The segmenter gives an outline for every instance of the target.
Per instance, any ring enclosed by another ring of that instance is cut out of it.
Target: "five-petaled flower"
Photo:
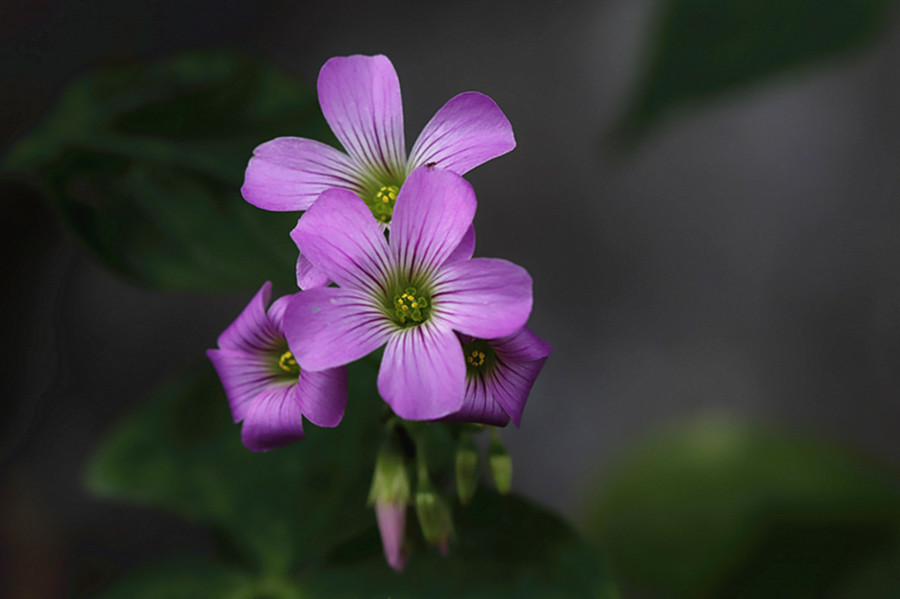
[[[491,98],[478,92],[464,92],[450,99],[430,120],[407,155],[404,136],[403,113],[399,80],[391,62],[384,56],[354,56],[330,58],[321,69],[318,80],[319,101],[325,118],[347,154],[319,141],[294,137],[280,137],[257,146],[246,170],[242,194],[249,203],[264,209],[278,211],[306,211],[323,191],[335,188],[352,191],[363,200],[384,227],[391,222],[397,196],[408,175],[419,166],[427,165],[462,174],[491,159],[511,151],[516,145],[510,122]],[[297,267],[298,284],[303,289],[327,285],[328,281],[324,274],[314,269],[301,252]]]
[[[458,333],[481,339],[495,339],[511,335],[525,325],[532,306],[531,276],[521,267],[500,259],[471,258],[471,246],[461,244],[472,222],[476,207],[475,193],[465,180],[450,171],[421,167],[411,174],[396,199],[389,244],[372,213],[354,193],[339,189],[325,191],[299,222],[292,235],[304,255],[340,286],[310,289],[293,295],[284,317],[284,331],[302,369],[317,371],[347,364],[386,344],[378,378],[378,391],[399,417],[411,420],[429,420],[443,417],[463,409],[466,384],[466,363]]]
[[[551,350],[550,345],[538,337],[526,326],[510,335],[495,339],[479,339],[461,335],[467,370],[466,386],[462,409],[448,416],[445,420],[476,422],[504,427],[511,419],[515,426],[519,426],[526,401],[531,389]]]
[[[235,423],[243,420],[242,443],[252,451],[267,451],[303,439],[302,416],[319,426],[335,427],[342,421],[347,397],[347,372],[343,367],[312,371],[300,369],[282,331],[284,315],[290,296],[279,298],[266,310],[271,294],[271,282],[266,282],[239,316],[218,338],[218,349],[207,350],[207,354],[217,371],[224,387]]]

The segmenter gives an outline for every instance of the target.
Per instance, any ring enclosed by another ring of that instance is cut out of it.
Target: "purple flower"
[[[398,77],[390,61],[384,56],[355,56],[330,58],[321,69],[318,81],[318,95],[323,114],[347,153],[343,153],[321,142],[296,137],[279,137],[256,148],[246,170],[242,194],[249,203],[264,209],[276,211],[300,211],[308,209],[323,191],[333,188],[347,189],[360,197],[385,227],[390,223],[397,195],[409,173],[419,166],[432,165],[462,175],[473,168],[514,148],[515,140],[508,120],[492,99],[478,92],[465,92],[450,99],[434,116],[422,131],[408,156],[405,147],[402,104]],[[330,282],[322,272],[314,268],[301,251],[297,265],[297,284],[303,289],[325,286]]]
[[[396,195],[409,173],[419,166],[429,164],[460,174],[513,149],[515,142],[509,122],[493,100],[478,92],[462,93],[449,100],[426,125],[408,157],[405,148],[401,94],[397,74],[387,56],[355,56],[330,58],[321,69],[318,80],[319,101],[326,120],[347,153],[343,153],[323,143],[303,138],[279,137],[256,148],[247,168],[242,193],[247,201],[263,209],[278,211],[299,211],[308,209],[322,192],[332,187],[351,190],[364,200],[382,222],[390,221]]]
[[[505,427],[511,418],[515,426],[519,426],[527,397],[538,375],[551,351],[550,345],[538,337],[526,326],[510,335],[495,339],[478,339],[467,336],[461,337],[467,370],[465,395],[462,408],[457,412],[446,417],[445,420],[477,422]]]
[[[341,286],[306,290],[294,295],[284,317],[285,334],[302,368],[315,371],[347,364],[387,344],[378,377],[378,392],[401,418],[412,420],[436,419],[461,410],[466,383],[466,364],[457,332],[481,339],[494,339],[514,333],[525,324],[532,306],[531,278],[524,269],[501,259],[470,258],[471,247],[461,247],[474,215],[477,201],[470,185],[456,173],[422,166],[411,174],[397,197],[389,243],[369,210],[356,195],[341,189],[327,190],[299,222],[292,236],[313,265]]]
[[[267,451],[303,439],[302,416],[319,426],[334,427],[342,420],[347,397],[347,376],[345,368],[333,368],[316,371],[301,370],[283,334],[282,325],[285,311],[291,296],[280,297],[266,312],[271,293],[271,282],[266,282],[239,316],[218,338],[219,349],[208,350],[207,354],[217,371],[224,387],[235,423],[243,420],[242,443],[252,451]]]

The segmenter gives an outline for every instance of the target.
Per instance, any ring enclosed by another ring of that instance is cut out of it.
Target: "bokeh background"
[[[0,6],[0,153],[41,123],[74,78],[99,67],[166,59],[191,49],[224,48],[246,52],[313,86],[321,63],[333,55],[384,53],[394,62],[402,84],[408,147],[435,110],[458,91],[479,90],[495,99],[513,124],[519,147],[467,175],[479,196],[477,255],[503,257],[526,267],[534,277],[535,306],[530,326],[555,348],[534,389],[521,428],[502,433],[515,462],[514,488],[588,529],[604,483],[636,446],[699,421],[752,423],[762,431],[785,431],[790,439],[812,437],[893,473],[900,464],[900,269],[900,15],[891,3],[858,2],[859,11],[879,15],[853,42],[718,90],[690,89],[657,116],[652,103],[636,116],[642,84],[660,51],[664,1],[602,0],[550,3],[498,2],[157,1],[140,3],[34,0]],[[1,182],[3,393],[0,535],[8,568],[2,581],[35,597],[89,596],[126,570],[176,548],[209,546],[207,533],[161,512],[96,500],[83,488],[84,464],[110,429],[159,382],[199,360],[255,290],[220,293],[151,290],[131,283],[104,267],[71,235],[26,177],[10,176]],[[782,35],[800,40],[812,34],[788,20]],[[746,19],[762,19],[748,3]]]

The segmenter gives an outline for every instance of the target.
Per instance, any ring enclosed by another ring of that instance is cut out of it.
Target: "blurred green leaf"
[[[900,543],[900,483],[894,473],[861,457],[811,439],[725,421],[704,421],[656,439],[625,460],[604,481],[596,495],[588,533],[604,550],[614,575],[623,585],[661,597],[684,598],[789,597],[793,599],[831,597],[834,590],[866,565],[895,553]]]
[[[265,595],[255,593],[257,586],[246,574],[227,566],[200,562],[185,562],[177,564],[167,564],[135,573],[117,582],[109,589],[97,597],[97,599],[201,599],[212,598],[231,599],[262,599]],[[272,599],[290,596],[272,594]]]
[[[862,45],[875,39],[882,30],[895,5],[894,0],[833,0],[826,2],[815,0],[664,0],[651,36],[637,90],[620,125],[619,134],[623,140],[633,141],[645,133],[662,115],[683,104],[712,97],[722,92],[774,75],[792,67],[813,62]]]
[[[312,93],[275,69],[230,52],[207,52],[184,56],[161,64],[107,69],[86,76],[74,82],[42,125],[12,148],[3,163],[4,170],[35,178],[75,234],[106,264],[135,283],[156,287],[205,290],[256,289],[265,279],[292,286],[296,249],[287,235],[296,223],[297,213],[268,213],[245,203],[240,194],[243,173],[254,146],[282,134],[331,140]]]
[[[363,599],[475,598],[560,599],[579,598],[612,599],[618,596],[600,562],[584,541],[556,516],[519,498],[479,491],[470,506],[460,507],[457,503],[454,515],[457,538],[446,557],[418,542],[403,574],[398,574],[385,566],[377,531],[373,530],[335,551],[321,570],[300,579],[299,585],[309,599],[328,599],[348,597]]]
[[[337,429],[320,429],[307,422],[303,442],[266,453],[254,453],[241,446],[239,425],[232,423],[221,385],[211,366],[196,370],[166,386],[119,425],[95,455],[87,470],[88,487],[100,495],[158,506],[196,521],[214,525],[225,537],[231,539],[244,561],[262,573],[282,575],[311,561],[372,525],[374,514],[366,501],[381,431],[377,421],[384,405],[375,392],[375,367],[364,361],[350,365],[350,390],[345,418]]]

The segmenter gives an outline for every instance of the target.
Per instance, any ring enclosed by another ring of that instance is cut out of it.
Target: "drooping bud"
[[[488,457],[491,474],[498,492],[503,495],[507,494],[510,490],[511,486],[512,472],[512,465],[511,456],[502,443],[496,429],[491,429]]]
[[[415,498],[416,512],[423,535],[428,543],[438,547],[442,555],[447,555],[449,548],[449,541],[454,535],[452,516],[449,504],[432,486],[426,477],[424,481],[420,478]]]
[[[457,492],[461,503],[465,505],[470,502],[477,488],[478,482],[478,450],[470,434],[463,432],[460,437],[455,458],[455,471]]]
[[[405,565],[407,556],[403,548],[407,506],[410,500],[410,482],[405,463],[401,454],[396,450],[391,442],[387,441],[382,447],[378,454],[368,503],[375,504],[377,520],[387,563],[395,570],[402,571]]]

